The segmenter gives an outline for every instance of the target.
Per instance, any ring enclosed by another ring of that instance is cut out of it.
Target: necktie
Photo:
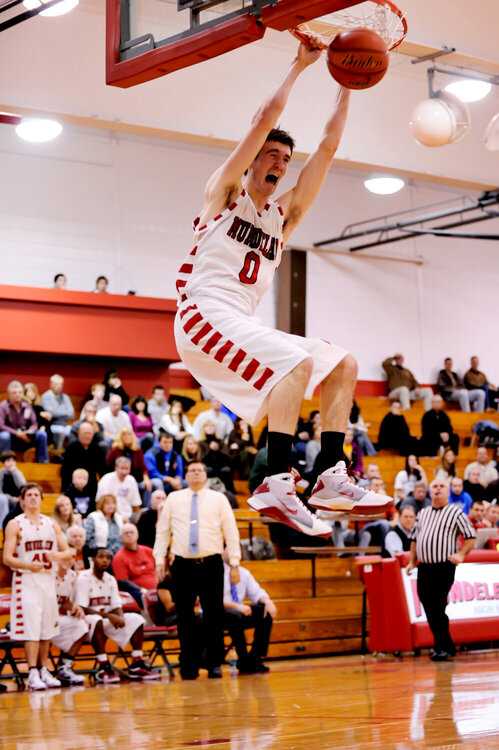
[[[194,492],[192,497],[191,508],[190,526],[189,543],[189,551],[192,555],[196,555],[199,551],[199,540],[198,517],[198,498],[197,493]]]
[[[235,584],[231,584],[231,593],[232,599],[234,603],[239,603],[239,599],[236,585]]]

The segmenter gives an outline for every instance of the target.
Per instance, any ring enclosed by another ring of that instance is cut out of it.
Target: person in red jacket
[[[143,610],[143,596],[147,590],[156,590],[157,584],[155,573],[155,563],[151,547],[138,544],[138,529],[133,523],[125,523],[122,528],[121,537],[124,546],[114,555],[112,562],[112,570],[117,580],[119,589],[130,593]]]

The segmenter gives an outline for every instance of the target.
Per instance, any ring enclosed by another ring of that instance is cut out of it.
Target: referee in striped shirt
[[[434,636],[434,650],[430,658],[435,661],[444,661],[455,655],[456,649],[449,632],[449,621],[446,613],[447,597],[454,580],[456,567],[474,546],[476,534],[466,515],[457,504],[449,504],[449,487],[443,479],[434,479],[430,485],[431,505],[423,508],[417,516],[411,542],[410,559],[405,571],[409,574],[419,561],[418,570],[417,592],[424,608],[429,626]],[[464,539],[462,547],[458,552],[458,540],[460,534]]]

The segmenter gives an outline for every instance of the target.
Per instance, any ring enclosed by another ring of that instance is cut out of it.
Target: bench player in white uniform
[[[160,678],[160,673],[149,668],[143,660],[143,627],[146,621],[140,614],[133,612],[123,612],[121,600],[116,579],[107,572],[111,562],[111,554],[107,549],[99,548],[94,558],[93,570],[85,570],[78,575],[75,590],[75,601],[91,619],[90,624],[90,637],[97,654],[99,665],[96,680],[104,683],[119,682],[119,678],[114,672],[105,651],[106,638],[110,638],[123,649],[130,643],[132,647],[132,663],[128,670],[128,678],[134,680],[152,680]]]
[[[268,414],[268,453],[269,475],[248,502],[250,506],[310,535],[330,536],[330,526],[309,512],[296,495],[294,476],[290,472],[292,442],[302,400],[311,397],[317,385],[321,385],[320,406],[322,425],[321,471],[309,504],[323,509],[351,511],[357,514],[379,512],[393,504],[391,499],[350,483],[343,460],[343,444],[357,373],[357,363],[346,350],[323,341],[287,334],[261,325],[253,316],[260,299],[270,285],[288,239],[318,195],[340,141],[347,117],[349,91],[341,87],[318,148],[307,160],[294,187],[275,200],[271,199],[285,173],[295,144],[289,135],[275,128],[296,78],[322,54],[302,43],[283,81],[258,109],[249,131],[226,161],[210,178],[205,189],[205,204],[194,226],[194,246],[176,278],[180,305],[175,321],[175,337],[180,357],[197,380],[239,416],[253,424]]]
[[[4,564],[13,569],[11,604],[11,639],[23,641],[29,670],[27,690],[43,690],[47,688],[60,687],[61,683],[50,674],[48,657],[50,642],[59,632],[58,611],[55,580],[55,564],[71,556],[67,542],[57,523],[41,513],[42,491],[37,484],[27,483],[20,494],[24,501],[24,513],[12,519],[6,526],[3,558]]]

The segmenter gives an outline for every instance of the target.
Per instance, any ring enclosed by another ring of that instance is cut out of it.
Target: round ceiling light
[[[384,195],[394,194],[403,188],[405,184],[404,180],[394,177],[378,177],[364,180],[364,185],[366,189],[375,194]]]
[[[58,122],[53,120],[32,118],[23,119],[16,129],[16,134],[24,140],[35,143],[47,142],[56,138],[62,131],[62,125]]]
[[[473,102],[481,100],[490,92],[492,84],[486,81],[475,79],[463,79],[452,82],[445,87],[445,91],[455,95],[463,102]]]
[[[60,0],[62,1],[40,12],[40,15],[48,17],[52,17],[62,15],[68,13],[78,5],[79,0]],[[26,9],[31,10],[38,8],[46,4],[47,0],[24,0],[23,4]]]

